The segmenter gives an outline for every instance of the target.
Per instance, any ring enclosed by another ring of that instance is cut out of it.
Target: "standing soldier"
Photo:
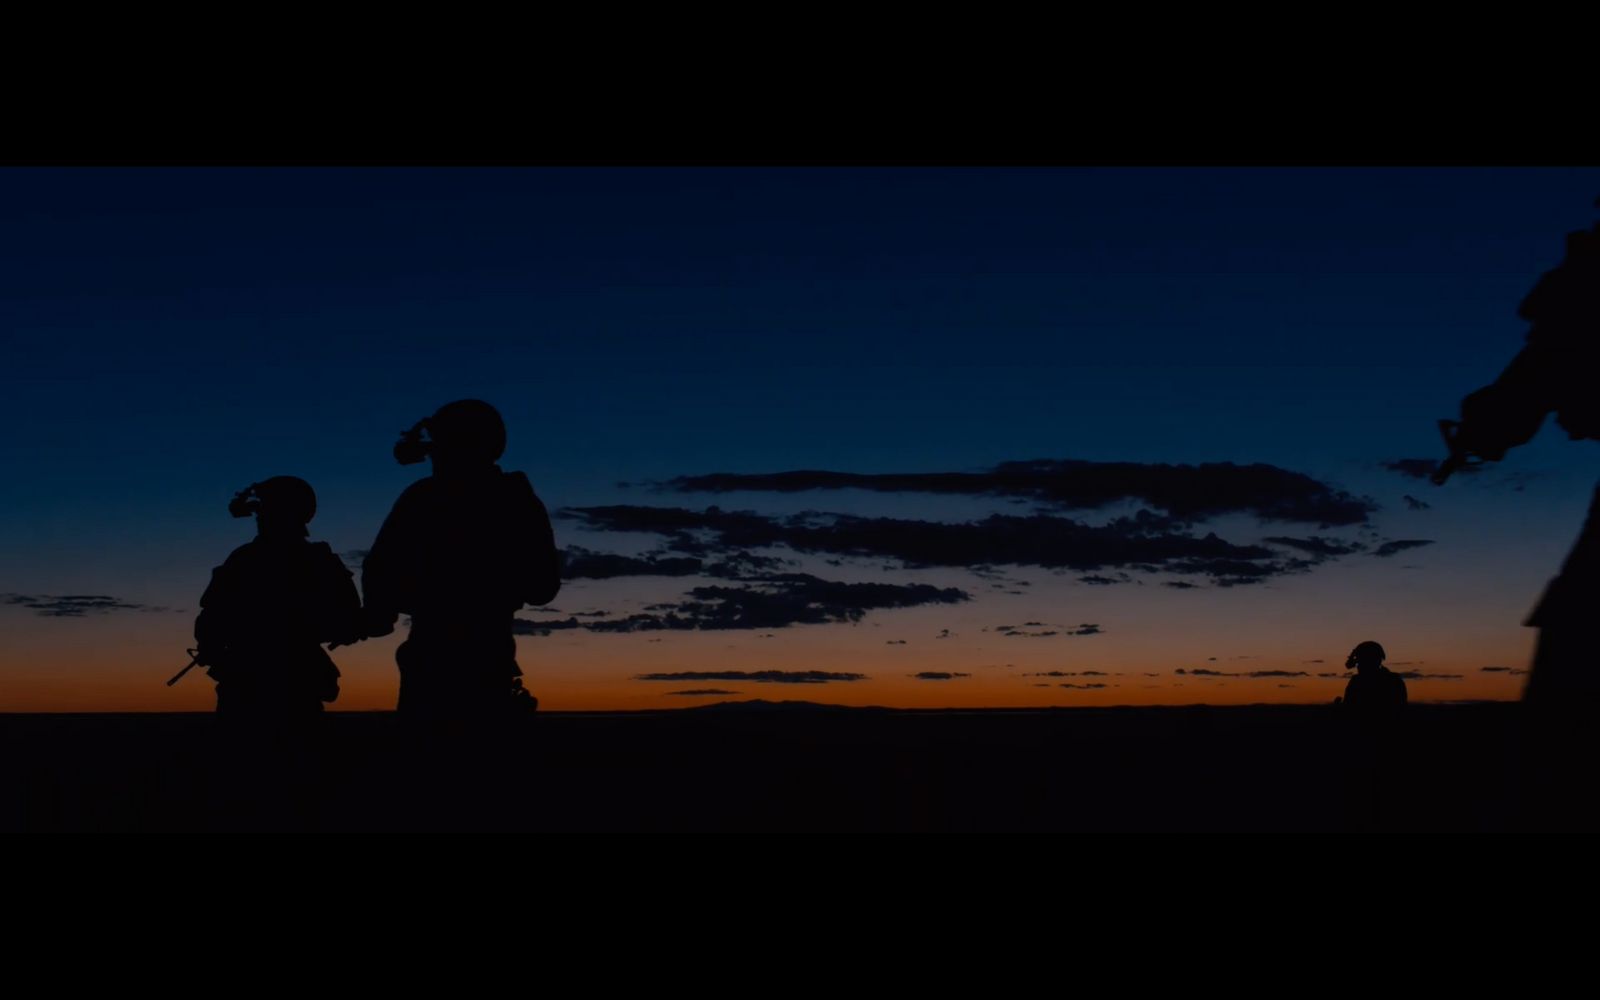
[[[1571,439],[1600,439],[1600,227],[1568,234],[1564,261],[1544,275],[1520,306],[1519,315],[1531,323],[1525,346],[1494,382],[1463,399],[1461,422],[1441,421],[1450,453],[1433,478],[1440,484],[1457,468],[1475,461],[1500,459],[1511,448],[1531,440],[1551,411]],[[1600,638],[1590,621],[1600,604],[1600,493],[1599,489],[1579,539],[1526,624],[1541,630],[1524,700],[1554,704],[1578,698],[1600,708]]]
[[[363,565],[363,583],[369,636],[389,633],[400,613],[411,615],[410,635],[395,653],[401,676],[398,710],[404,715],[459,719],[534,710],[538,702],[523,688],[512,629],[515,612],[524,605],[547,604],[560,589],[560,563],[548,514],[523,472],[505,472],[496,463],[505,450],[507,430],[493,406],[476,399],[449,403],[405,433],[394,452],[401,465],[431,459],[433,474],[409,486],[395,503]]]
[[[1376,716],[1382,713],[1389,713],[1407,704],[1407,691],[1404,679],[1384,666],[1386,652],[1378,642],[1368,640],[1359,644],[1352,650],[1345,663],[1346,668],[1358,671],[1348,682],[1342,702],[1347,708]]]
[[[224,564],[214,569],[212,579],[200,601],[201,611],[195,623],[196,660],[217,683],[218,714],[261,719],[311,716],[337,698],[339,672],[321,643],[353,641],[361,626],[361,605],[351,574],[326,543],[308,541],[307,525],[316,512],[316,497],[310,485],[297,477],[277,476],[251,485],[236,495],[229,508],[234,517],[256,516],[258,537],[231,553]]]
[[[1440,421],[1450,451],[1433,478],[1442,484],[1456,468],[1478,461],[1499,459],[1511,448],[1531,440],[1550,412],[1571,439],[1600,439],[1600,227],[1568,234],[1563,262],[1543,276],[1521,305],[1518,314],[1531,323],[1525,346],[1493,383],[1465,397],[1460,422]],[[1600,605],[1600,493],[1598,489],[1578,540],[1524,624],[1540,630],[1523,700],[1529,711],[1524,747],[1528,768],[1522,786],[1533,825],[1540,829],[1600,829],[1600,812],[1590,790],[1600,759],[1595,723],[1600,716],[1600,635],[1592,621]]]

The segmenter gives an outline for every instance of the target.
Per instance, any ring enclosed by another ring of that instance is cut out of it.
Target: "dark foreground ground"
[[[0,828],[6,831],[417,830],[663,831],[1501,831],[1595,827],[1585,804],[1597,783],[1583,780],[1578,795],[1539,796],[1538,763],[1552,752],[1530,738],[1520,704],[1411,705],[1401,726],[1389,732],[1365,730],[1331,707],[1214,707],[964,712],[742,708],[627,714],[541,713],[502,733],[417,731],[388,713],[329,713],[310,734],[229,733],[210,715],[0,715]],[[1551,801],[1581,808],[1551,813]]]

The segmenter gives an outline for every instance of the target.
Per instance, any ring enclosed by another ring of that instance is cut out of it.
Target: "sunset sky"
[[[510,430],[503,468],[524,470],[551,511],[570,577],[550,608],[523,609],[518,661],[545,709],[663,708],[752,698],[913,707],[1326,702],[1344,690],[1343,658],[1359,640],[1380,640],[1417,701],[1518,697],[1535,634],[1520,624],[1577,535],[1594,487],[1594,451],[1552,425],[1500,464],[1433,487],[1422,461],[1443,457],[1436,422],[1501,370],[1527,332],[1515,309],[1539,275],[1559,262],[1564,233],[1593,223],[1598,170],[1104,169],[7,170],[0,178],[0,711],[208,711],[215,689],[199,671],[171,689],[210,570],[254,532],[225,509],[235,490],[272,475],[303,476],[319,493],[311,534],[358,564],[395,497],[427,468],[395,464],[396,434],[450,399],[481,397],[501,409]],[[392,709],[400,633],[334,652],[345,677],[339,709]]]

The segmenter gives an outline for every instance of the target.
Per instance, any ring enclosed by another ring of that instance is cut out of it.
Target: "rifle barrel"
[[[173,686],[187,674],[192,669],[199,664],[198,655],[192,657],[191,662],[170,679],[166,682],[166,686]]]

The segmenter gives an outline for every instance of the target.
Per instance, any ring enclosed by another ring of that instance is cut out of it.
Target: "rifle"
[[[169,687],[174,685],[180,680],[192,669],[197,665],[201,665],[199,652],[198,649],[190,648],[185,651],[191,655],[191,662],[165,683]]]

